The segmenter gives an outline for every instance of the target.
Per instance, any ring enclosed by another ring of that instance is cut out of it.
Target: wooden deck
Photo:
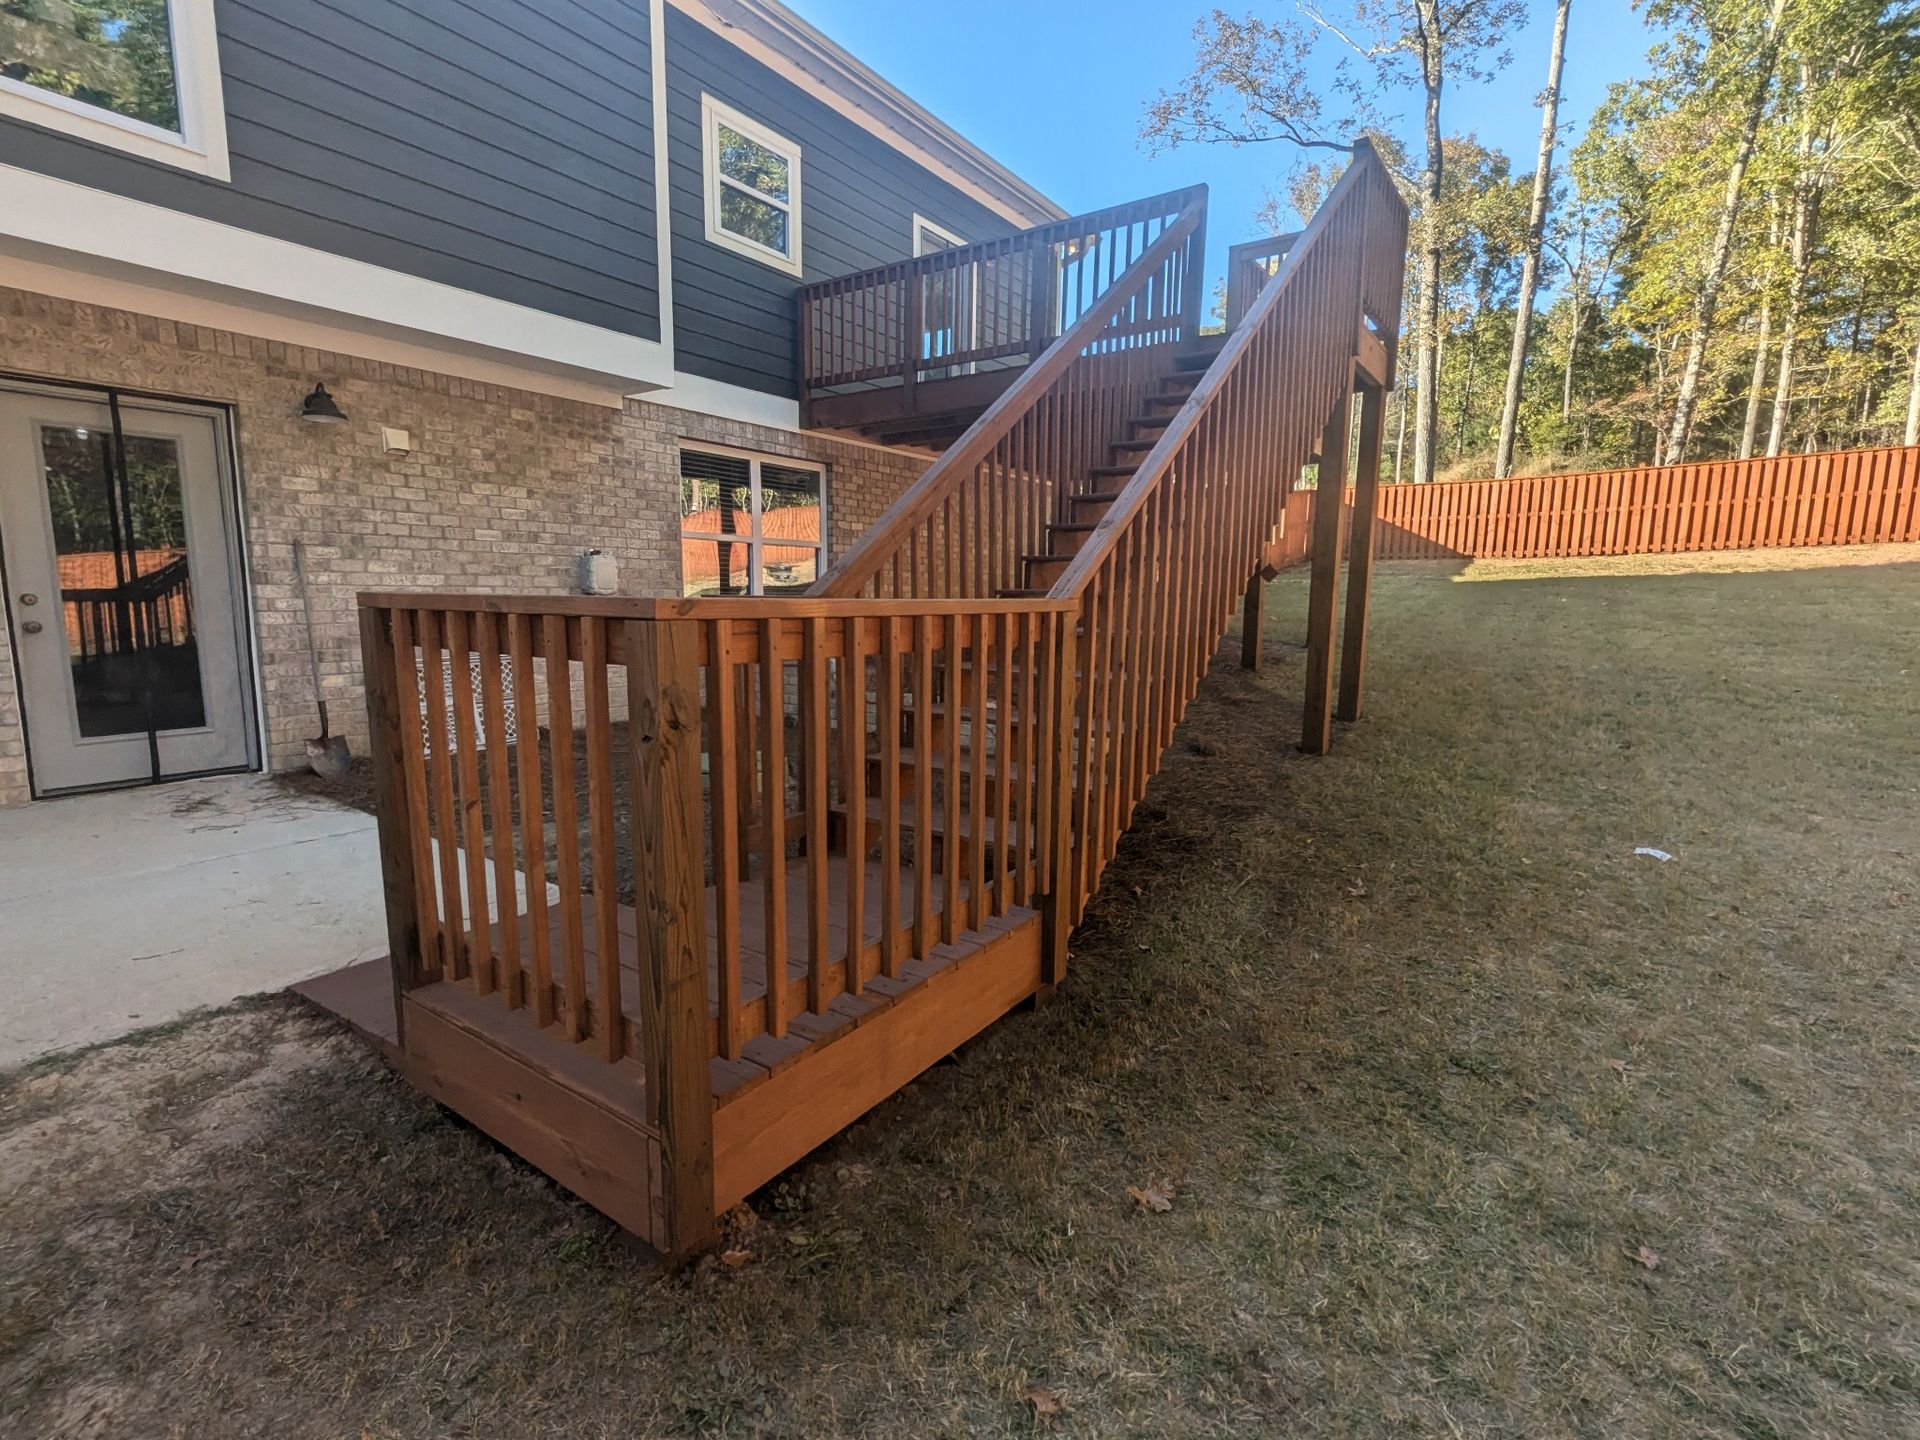
[[[1367,144],[1298,239],[1267,243],[1242,268],[1241,323],[1223,342],[1201,340],[1206,197],[1196,190],[806,288],[801,299],[807,406],[847,387],[891,387],[912,416],[942,377],[1025,357],[1011,386],[802,597],[697,600],[387,593],[360,597],[400,1068],[417,1084],[669,1255],[713,1245],[722,1212],[1019,1004],[1064,982],[1068,944],[1236,609],[1258,636],[1260,581],[1304,466],[1321,459],[1306,548],[1312,559],[1304,749],[1329,746],[1338,659],[1340,718],[1359,717],[1383,394],[1391,383],[1408,216],[1390,177]],[[1341,502],[1357,392],[1359,434],[1351,525]],[[1343,544],[1351,555],[1343,648],[1335,602]]]
[[[295,987],[305,999],[351,1023],[415,1084],[640,1235],[653,1234],[662,1167],[643,1017],[632,998],[641,993],[638,922],[633,906],[619,905],[615,933],[629,1051],[611,1066],[592,1053],[593,1034],[569,1041],[561,1024],[538,1027],[527,1004],[532,978],[524,969],[483,995],[469,980],[443,980],[406,990],[398,1016],[388,962],[364,962]],[[761,1031],[746,1042],[741,1058],[709,1060],[714,1119],[716,1205],[730,1207],[1040,989],[1039,914],[1015,904],[886,975],[882,965],[884,875],[878,860],[865,866],[863,943],[872,971],[855,992],[844,989],[845,922],[827,926],[828,971],[843,987],[817,1016],[799,1004],[783,1038]],[[757,884],[743,888],[740,908],[743,1003],[763,999],[768,977],[765,889]],[[813,970],[804,886],[787,893],[787,984],[803,991]],[[578,908],[589,1005],[597,1004],[600,942],[597,907],[588,894]],[[834,853],[826,866],[835,917],[847,915],[848,861]],[[897,872],[900,914],[917,914],[916,874],[911,866]],[[566,921],[556,909],[545,920],[554,954],[565,944]],[[719,946],[710,941],[707,994],[719,994]],[[706,933],[716,935],[720,896],[708,886]],[[943,918],[946,896],[935,886],[928,895],[930,914]],[[519,918],[520,954],[531,953],[531,920]],[[614,1150],[639,1152],[631,1167],[612,1164]],[[958,915],[971,910],[971,889],[961,886]],[[708,1015],[717,1031],[717,1000]]]

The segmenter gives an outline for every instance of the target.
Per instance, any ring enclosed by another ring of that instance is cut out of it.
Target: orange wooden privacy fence
[[[1832,452],[1515,479],[1381,487],[1379,494],[1378,558],[1539,558],[1920,540],[1920,447]]]

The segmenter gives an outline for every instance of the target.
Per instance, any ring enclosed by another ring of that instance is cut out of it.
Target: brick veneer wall
[[[826,463],[831,544],[844,549],[925,467],[921,458],[632,400],[623,411],[0,287],[0,369],[32,376],[116,385],[235,407],[241,488],[271,764],[302,764],[302,738],[315,729],[302,611],[292,564],[292,541],[307,542],[324,684],[336,724],[358,743],[365,739],[354,596],[362,589],[437,588],[559,594],[572,589],[578,552],[596,546],[618,557],[622,591],[641,595],[679,592],[678,447],[686,439]],[[11,656],[0,631],[0,805],[25,799],[26,770]],[[298,419],[300,400],[316,380],[325,383],[351,421],[323,428]],[[411,432],[413,453],[390,458],[380,446],[383,424]]]

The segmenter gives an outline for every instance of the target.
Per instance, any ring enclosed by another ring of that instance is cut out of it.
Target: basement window
[[[0,114],[143,158],[224,180],[229,178],[224,106],[212,0],[0,0]]]
[[[713,243],[799,276],[801,272],[801,153],[799,145],[704,94],[702,108],[706,236]]]
[[[799,594],[812,585],[821,572],[824,555],[825,470],[805,462],[726,451],[686,448],[680,454],[683,595],[696,597]]]

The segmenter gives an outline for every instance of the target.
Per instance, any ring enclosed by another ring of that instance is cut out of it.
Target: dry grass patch
[[[1074,976],[1055,1004],[1008,1020],[758,1198],[743,1263],[659,1276],[600,1219],[399,1083],[323,1021],[277,1001],[13,1075],[0,1091],[0,1411],[10,1435],[201,1437],[1182,1435],[1786,1437],[1920,1434],[1920,875],[1920,553],[1869,565],[1670,575],[1588,561],[1507,584],[1457,584],[1443,567],[1396,570],[1378,587],[1373,714],[1318,762],[1296,755],[1303,581],[1276,584],[1268,668],[1256,678],[1217,666],[1077,940]]]

